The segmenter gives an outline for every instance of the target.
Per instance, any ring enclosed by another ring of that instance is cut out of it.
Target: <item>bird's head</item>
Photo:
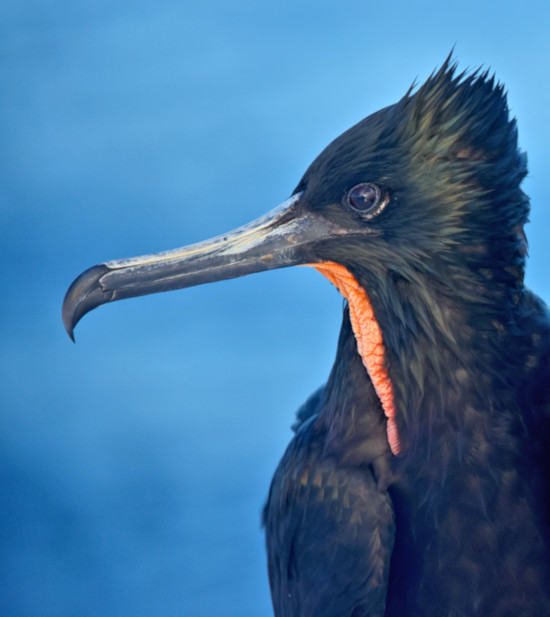
[[[519,186],[526,173],[526,156],[518,151],[516,123],[510,120],[504,90],[487,73],[455,76],[455,67],[447,63],[414,93],[409,92],[399,102],[368,117],[341,135],[326,148],[308,169],[296,189],[304,208],[314,216],[322,217],[346,232],[321,239],[315,247],[315,257],[346,265],[370,293],[376,293],[387,284],[388,276],[395,275],[413,283],[418,280],[433,281],[451,288],[463,285],[463,278],[490,275],[512,288],[521,287],[526,249],[523,226],[527,219],[529,203]]]
[[[437,339],[436,330],[449,330],[449,315],[468,302],[490,312],[493,301],[513,301],[522,286],[525,249],[523,226],[528,216],[528,201],[519,186],[526,173],[526,158],[518,151],[515,121],[510,120],[502,86],[486,73],[458,74],[450,59],[418,89],[409,92],[398,102],[364,119],[333,141],[310,166],[290,198],[279,207],[249,225],[209,241],[155,255],[107,262],[91,268],[78,277],[67,291],[62,316],[70,336],[78,320],[91,309],[114,300],[195,285],[291,265],[313,265],[334,282],[349,301],[359,349],[370,375],[379,371],[384,382],[389,361],[387,357],[372,361],[381,348],[397,357],[411,332],[426,341]],[[386,413],[391,417],[394,392],[386,392]]]

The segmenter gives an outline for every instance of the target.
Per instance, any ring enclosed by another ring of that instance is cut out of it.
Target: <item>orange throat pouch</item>
[[[397,429],[395,404],[392,384],[385,366],[385,349],[381,330],[374,314],[371,302],[367,294],[347,268],[334,262],[326,262],[317,264],[306,264],[313,267],[327,278],[340,292],[348,302],[349,306],[351,324],[357,343],[358,352],[373,384],[387,418],[387,435],[392,454],[397,455],[400,451],[400,442]]]

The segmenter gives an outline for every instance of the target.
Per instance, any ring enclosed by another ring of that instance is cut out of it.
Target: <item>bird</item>
[[[289,198],[269,213],[234,231],[200,243],[154,255],[104,262],[83,272],[68,289],[61,314],[71,339],[76,323],[91,309],[116,300],[191,286],[294,265],[310,266],[328,278],[345,299],[335,360],[327,381],[298,411],[291,441],[273,477],[262,518],[266,536],[267,564],[275,617],[539,617],[550,614],[550,322],[547,305],[523,284],[528,247],[524,230],[531,203],[520,186],[527,173],[527,157],[518,147],[517,121],[510,115],[505,88],[488,69],[460,71],[452,53],[421,85],[413,84],[399,101],[366,117],[332,141],[311,164]]]

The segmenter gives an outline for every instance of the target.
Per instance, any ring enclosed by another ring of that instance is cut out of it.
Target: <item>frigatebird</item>
[[[68,289],[62,313],[68,334],[87,311],[114,300],[196,285],[292,265],[311,265],[328,278],[346,299],[335,362],[327,383],[299,409],[294,435],[274,475],[263,515],[273,604],[276,617],[539,617],[550,614],[550,319],[544,303],[523,286],[529,201],[520,185],[527,172],[526,156],[518,150],[516,121],[510,118],[504,89],[487,70],[460,73],[451,57],[418,88],[412,87],[400,101],[367,117],[333,141],[313,162],[288,200],[255,222],[214,239],[164,253],[101,263],[82,273]]]

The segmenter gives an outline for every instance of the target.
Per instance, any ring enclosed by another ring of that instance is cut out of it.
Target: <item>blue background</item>
[[[0,615],[5,616],[269,616],[271,612],[259,518],[272,473],[288,441],[294,410],[326,377],[332,363],[343,301],[325,280],[311,269],[295,268],[178,292],[116,303],[93,312],[76,329],[77,345],[70,344],[59,319],[65,287],[84,269],[100,261],[176,247],[223,232],[256,217],[287,197],[312,159],[334,137],[367,114],[396,101],[416,78],[423,81],[455,45],[461,68],[488,65],[507,86],[512,113],[518,117],[521,146],[528,151],[531,173],[524,186],[533,203],[528,283],[549,300],[548,251],[550,59],[548,2],[384,2],[279,0],[272,3],[245,1],[3,0],[0,15],[0,194],[2,282],[0,341]]]

